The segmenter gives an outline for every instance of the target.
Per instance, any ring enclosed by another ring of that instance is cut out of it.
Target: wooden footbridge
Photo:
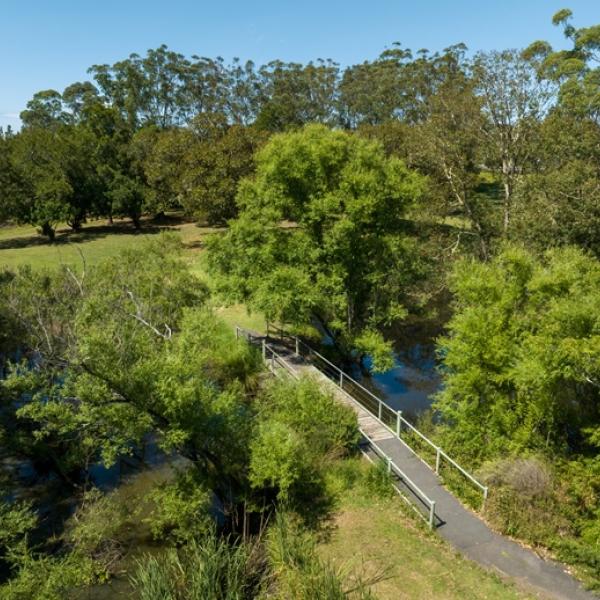
[[[406,419],[399,410],[394,410],[372,392],[299,338],[281,332],[274,338],[236,327],[236,336],[244,338],[261,349],[264,361],[275,376],[299,378],[312,377],[332,393],[337,400],[351,407],[356,413],[362,438],[360,448],[365,457],[372,462],[384,461],[392,477],[394,488],[420,518],[468,558],[524,584],[539,597],[556,598],[563,600],[590,600],[598,597],[588,592],[556,562],[542,559],[538,554],[491,530],[480,516],[488,496],[488,488]],[[474,509],[468,508],[449,490],[458,485]]]

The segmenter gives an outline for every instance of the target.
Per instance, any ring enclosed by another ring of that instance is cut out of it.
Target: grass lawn
[[[163,231],[171,231],[178,232],[186,248],[186,255],[192,261],[202,248],[202,241],[205,236],[215,232],[215,228],[201,227],[173,218],[160,223],[147,221],[140,231],[136,231],[128,221],[115,221],[113,225],[107,225],[105,220],[90,221],[77,233],[73,232],[66,226],[58,228],[55,243],[49,243],[46,238],[38,234],[33,226],[0,227],[0,268],[5,267],[14,268],[23,264],[29,264],[36,268],[46,267],[52,268],[62,264],[77,266],[81,264],[81,252],[89,264],[115,256],[123,249],[135,246]]]
[[[116,219],[113,225],[107,225],[105,220],[90,221],[77,233],[73,232],[66,226],[57,228],[56,242],[50,243],[31,226],[18,226],[0,227],[0,271],[4,268],[15,269],[22,265],[28,264],[35,268],[55,268],[62,264],[68,265],[76,268],[81,266],[83,256],[87,264],[93,264],[101,260],[117,256],[121,250],[138,245],[164,231],[171,231],[180,235],[184,248],[184,260],[189,263],[191,270],[210,285],[210,281],[206,273],[203,257],[203,243],[207,236],[218,234],[219,228],[202,227],[175,217],[167,218],[160,222],[146,221],[140,231],[136,231],[128,221]],[[227,307],[217,306],[216,310],[226,322],[257,330],[265,330],[266,323],[260,314],[249,314],[244,306],[236,305]]]
[[[358,483],[340,494],[337,507],[327,534],[319,545],[319,553],[326,560],[332,563],[351,579],[354,573],[366,579],[382,577],[371,589],[379,600],[429,600],[433,598],[437,600],[500,600],[534,598],[456,553],[449,545],[416,521],[400,497],[378,498]],[[363,460],[360,469],[371,467]]]

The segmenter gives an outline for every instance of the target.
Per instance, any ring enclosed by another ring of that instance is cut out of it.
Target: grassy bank
[[[371,588],[379,600],[417,599],[422,600],[433,598],[447,600],[478,599],[497,600],[533,598],[525,592],[506,583],[493,573],[486,571],[458,554],[448,545],[418,522],[399,496],[379,497],[370,490],[358,483],[338,495],[339,500],[329,528],[319,547],[321,556],[345,572],[362,574],[366,578],[376,578],[381,579]],[[362,461],[356,468],[363,471],[373,467]]]

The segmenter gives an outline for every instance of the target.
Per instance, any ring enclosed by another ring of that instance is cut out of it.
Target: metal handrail
[[[426,504],[429,506],[429,513],[428,518],[424,519],[428,522],[430,528],[433,528],[434,524],[436,502],[428,497],[404,472],[384,451],[379,448],[376,444],[364,430],[359,428],[361,435],[366,439],[377,454],[387,462],[389,472],[394,471],[399,478],[404,481],[408,488]],[[400,489],[394,485],[394,487],[399,494],[403,495]],[[419,515],[423,516],[418,510]]]
[[[359,427],[359,432],[367,441],[374,452],[386,461],[389,472],[394,472],[405,484],[412,492],[416,496],[425,504],[429,507],[428,517],[425,517],[417,508],[413,506],[414,510],[426,521],[431,529],[434,527],[436,502],[428,497],[393,460],[392,458],[385,453],[363,429]],[[266,343],[264,337],[262,340],[262,353],[264,361],[270,366],[270,370],[274,373],[274,359],[289,372],[294,378],[298,379],[299,375],[280,354],[276,352],[270,344]],[[236,326],[236,338],[241,334],[252,343],[254,337],[251,333]],[[399,494],[403,496],[408,503],[412,505],[409,499],[405,497],[402,491],[394,484],[393,486]],[[330,364],[337,369],[331,362]]]
[[[315,356],[326,363],[336,373],[336,379],[332,381],[346,394],[352,399],[359,403],[382,425],[387,429],[439,476],[442,458],[446,460],[470,481],[482,491],[482,509],[488,497],[488,487],[479,482],[476,478],[463,468],[444,451],[402,416],[402,410],[395,411],[369,390],[317,351],[295,336],[288,334],[283,330],[279,329],[282,338],[287,337],[295,342],[295,353],[299,356],[301,347],[306,348],[309,358]],[[405,425],[431,447],[437,454],[434,468],[401,438],[402,423]],[[376,415],[357,398],[343,388],[344,381],[350,382],[364,392],[373,400],[377,402],[378,411]],[[382,420],[384,409],[396,415],[396,431]],[[236,326],[236,335],[241,333],[251,341],[254,336],[249,332],[240,327]],[[327,376],[327,374],[315,364],[314,366]],[[288,370],[292,367],[286,364]],[[274,352],[269,344],[266,345]],[[296,379],[298,374],[294,373]]]
[[[300,347],[306,348],[310,356],[316,356],[334,370],[339,376],[339,381],[334,382],[348,395],[360,403],[359,399],[353,396],[343,388],[343,381],[347,380],[364,392],[372,399],[376,401],[378,406],[378,414],[376,415],[367,407],[363,405],[378,421],[407,446],[410,450],[439,475],[442,458],[446,460],[470,481],[482,491],[483,495],[482,509],[488,495],[488,487],[479,482],[476,478],[463,468],[444,451],[402,416],[401,411],[395,411],[369,390],[325,357],[296,336],[287,334],[284,330],[279,328],[280,336],[291,338],[295,343],[296,351],[298,355]],[[435,468],[416,453],[401,437],[401,431],[402,423],[417,435],[436,452]],[[396,412],[396,432],[383,421],[382,417],[384,408],[391,412]]]

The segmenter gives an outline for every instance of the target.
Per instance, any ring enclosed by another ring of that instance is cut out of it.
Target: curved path
[[[297,376],[306,375],[317,379],[334,393],[335,397],[355,410],[362,430],[369,436],[370,441],[362,440],[367,454],[387,454],[430,499],[435,501],[436,531],[462,554],[484,566],[513,579],[527,587],[541,597],[563,600],[598,600],[598,596],[584,589],[580,582],[567,573],[563,565],[551,560],[545,560],[532,551],[505,537],[494,532],[473,512],[463,506],[442,484],[438,476],[399,439],[395,436],[349,394],[338,387],[319,370],[289,349],[286,345],[276,340],[269,339],[269,347],[277,352],[279,361],[269,361],[273,370],[285,368]],[[252,338],[261,344],[263,338],[257,336]],[[420,499],[413,497],[414,503],[418,508]],[[411,497],[411,490],[406,488],[406,495]]]

